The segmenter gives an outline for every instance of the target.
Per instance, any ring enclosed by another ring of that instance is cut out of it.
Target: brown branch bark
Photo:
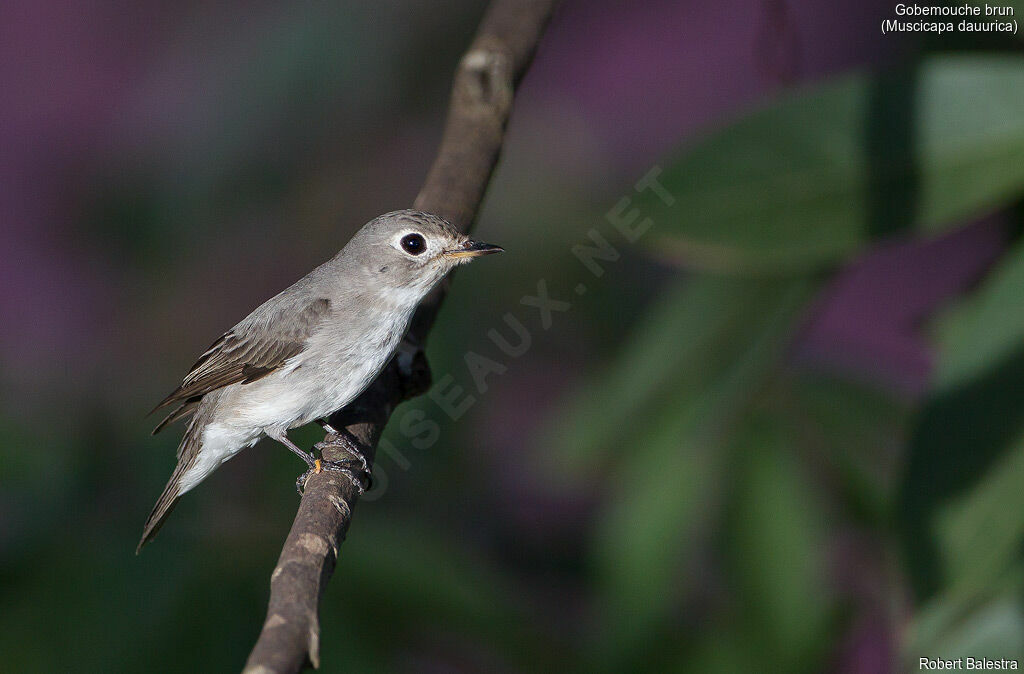
[[[500,152],[515,90],[528,67],[557,0],[494,0],[483,18],[475,38],[456,70],[445,130],[437,156],[413,207],[440,215],[465,232],[472,226]],[[335,567],[340,543],[344,540],[358,494],[345,476],[325,471],[310,478],[271,579],[271,590],[267,617],[244,670],[247,674],[296,673],[308,665],[319,667],[319,603]],[[430,377],[421,349],[444,295],[443,286],[424,301],[411,325],[406,343],[414,348],[412,358],[397,356],[360,398],[330,419],[335,426],[345,426],[362,442],[368,461],[373,462],[377,443],[395,405],[426,390]],[[329,451],[325,458],[336,460],[347,458]]]

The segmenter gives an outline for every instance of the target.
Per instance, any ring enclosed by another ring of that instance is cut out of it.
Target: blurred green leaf
[[[568,474],[602,463],[622,441],[638,430],[652,427],[666,405],[683,416],[685,406],[695,404],[709,405],[722,410],[732,409],[734,398],[745,399],[777,361],[778,355],[817,284],[809,279],[758,282],[716,277],[697,277],[684,280],[660,298],[634,330],[621,355],[599,379],[583,387],[547,440]]]
[[[766,671],[819,671],[815,660],[821,655],[831,600],[825,585],[825,548],[819,503],[810,490],[796,456],[792,452],[793,441],[777,416],[759,413],[747,423],[733,444],[733,456],[737,472],[727,526],[729,577],[742,613],[741,621],[749,625],[749,637]]]
[[[910,445],[908,461],[901,487],[899,513],[905,551],[918,595],[927,598],[943,586],[966,583],[977,590],[995,581],[1019,554],[1024,535],[1024,427],[1024,308],[1019,295],[1024,279],[1024,244],[1017,244],[982,285],[942,327],[935,391],[922,409]]]
[[[765,672],[765,663],[754,650],[746,634],[736,629],[734,624],[729,624],[713,631],[703,630],[693,649],[687,649],[684,653],[668,671],[684,673],[698,672],[702,674],[760,674]]]
[[[833,472],[841,501],[855,518],[870,526],[880,526],[889,521],[897,471],[897,462],[901,454],[903,428],[910,409],[891,394],[857,383],[830,377],[802,373],[778,382],[772,391],[771,402],[773,412],[792,427],[794,438],[806,452],[824,459]]]
[[[729,427],[776,366],[779,357],[817,283],[809,278],[758,284],[734,279],[697,277],[668,293],[636,330],[623,355],[598,386],[586,389],[562,431],[557,451],[568,453],[571,465],[611,461],[614,492],[597,525],[594,547],[596,579],[606,622],[599,652],[604,663],[623,662],[664,621],[683,594],[679,579],[700,528],[713,508],[722,448]]]
[[[731,271],[790,272],[815,268],[842,260],[863,248],[872,238],[902,230],[933,234],[1014,199],[1024,186],[1024,59],[1016,56],[937,56],[905,70],[875,75],[859,74],[787,96],[707,137],[667,167],[660,179],[675,201],[668,207],[654,191],[646,192],[645,211],[664,214],[654,219],[665,227],[648,242],[696,267]]]
[[[959,625],[957,629],[946,635],[941,644],[936,644],[939,657],[955,658],[972,656],[976,658],[983,656],[990,659],[1003,658],[1019,660],[1024,654],[1024,608],[1021,604],[1019,597],[1009,596],[992,601],[971,615]]]
[[[1024,435],[994,463],[968,494],[950,499],[936,514],[936,529],[945,564],[945,574],[954,591],[980,592],[991,585],[1019,553],[1024,533]]]
[[[1024,304],[1021,300],[1021,290],[1024,286],[1024,243],[1017,245],[1006,254],[979,289],[957,307],[956,313],[943,323],[938,337],[941,355],[936,364],[934,387],[937,393],[957,388],[966,382],[983,375],[993,364],[1012,359],[1021,346],[1024,335]]]
[[[963,595],[948,595],[930,603],[918,611],[908,628],[903,650],[904,659],[909,669],[916,669],[921,656],[950,659],[972,657],[1003,658],[1021,660],[1024,656],[1024,606],[1020,595],[1022,575],[1019,568],[1010,582],[992,585],[984,597],[976,597],[967,602]]]
[[[667,408],[663,417],[639,433],[611,479],[618,488],[597,522],[592,556],[604,625],[595,653],[610,669],[637,658],[640,645],[650,640],[681,599],[686,589],[681,581],[702,528],[714,510],[721,464],[720,445],[709,437],[696,406],[688,410],[681,406]]]

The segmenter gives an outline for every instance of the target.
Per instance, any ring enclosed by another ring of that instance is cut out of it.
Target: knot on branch
[[[465,104],[474,108],[481,108],[502,113],[511,108],[514,91],[510,58],[498,44],[491,47],[478,47],[468,52],[461,61],[456,77],[455,91]]]

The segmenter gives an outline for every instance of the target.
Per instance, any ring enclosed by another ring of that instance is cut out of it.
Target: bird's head
[[[360,264],[374,277],[378,287],[427,291],[443,278],[454,267],[482,256],[504,251],[501,247],[477,241],[460,232],[439,216],[414,210],[401,210],[381,215],[364,226],[346,247],[346,251],[358,255]]]

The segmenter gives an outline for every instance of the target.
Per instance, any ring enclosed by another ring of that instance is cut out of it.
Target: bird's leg
[[[315,467],[316,458],[311,452],[307,453],[292,442],[288,437],[286,432],[276,431],[268,431],[267,436],[284,445],[290,450],[304,460],[311,469]]]
[[[331,437],[328,441],[318,443],[314,447],[318,449],[341,447],[354,458],[341,461],[332,461],[316,458],[314,454],[304,452],[288,439],[285,433],[276,433],[270,437],[281,442],[303,458],[309,466],[308,470],[298,477],[296,484],[297,491],[301,496],[309,476],[326,470],[340,472],[346,475],[361,495],[372,486],[372,479],[367,460],[358,447],[357,440],[346,431],[341,433],[335,429],[324,418],[317,421]],[[361,469],[359,476],[349,465],[356,462],[360,463]]]
[[[324,431],[332,435],[340,435],[340,432],[331,426],[327,418],[321,418],[316,421],[317,424],[321,426]]]
[[[285,432],[275,431],[267,433],[269,437],[281,443],[304,460],[309,467],[304,473],[297,478],[296,485],[297,492],[301,495],[308,477],[312,474],[318,474],[324,470],[336,471],[345,473],[362,494],[364,490],[362,482],[351,469],[346,466],[344,462],[334,462],[317,459],[314,454],[305,452],[291,441]]]

